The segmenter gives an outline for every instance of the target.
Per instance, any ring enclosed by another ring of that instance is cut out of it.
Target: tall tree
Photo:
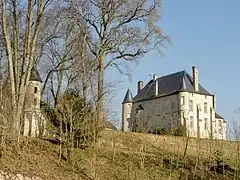
[[[2,31],[4,42],[4,47],[6,52],[8,63],[8,70],[9,78],[11,86],[11,93],[13,118],[11,124],[12,133],[15,135],[19,134],[20,130],[20,119],[22,115],[23,107],[25,98],[26,90],[30,77],[31,70],[34,65],[36,57],[36,49],[39,39],[39,34],[43,17],[44,11],[51,0],[28,0],[26,5],[26,1],[16,0],[8,0],[10,1],[1,0],[1,23]]]
[[[50,18],[55,20],[53,23],[55,38],[53,38],[44,45],[43,52],[41,59],[41,66],[45,71],[45,75],[42,93],[49,91],[51,92],[51,96],[53,100],[53,105],[56,106],[61,93],[64,94],[65,90],[69,88],[69,87],[80,90],[85,101],[87,100],[87,92],[90,86],[89,81],[93,76],[93,70],[92,72],[94,62],[92,59],[86,44],[86,30],[82,24],[80,26],[67,18],[66,13],[62,12],[62,7],[59,7],[58,12]]]
[[[97,103],[98,121],[103,121],[104,91],[103,93],[104,86],[104,70],[111,66],[115,66],[120,71],[119,60],[123,60],[130,61],[135,60],[153,48],[155,48],[168,38],[162,34],[160,29],[156,24],[160,16],[161,4],[160,0],[75,0],[68,0],[68,5],[67,12],[69,12],[69,18],[77,23],[84,21],[89,32],[86,38],[86,42],[91,52],[94,56],[97,64],[98,76],[98,94]]]

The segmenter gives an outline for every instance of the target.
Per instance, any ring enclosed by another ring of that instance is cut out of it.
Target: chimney
[[[143,89],[144,85],[143,81],[138,81],[137,92],[138,93]]]
[[[194,89],[195,91],[199,91],[199,82],[198,73],[198,69],[194,66],[192,67],[193,75],[193,83]]]
[[[155,73],[153,76],[153,81],[155,81],[157,79],[157,75]]]
[[[216,97],[217,96],[213,95],[213,108],[216,109]]]
[[[158,96],[158,82],[156,74],[153,75],[154,91],[154,96]]]

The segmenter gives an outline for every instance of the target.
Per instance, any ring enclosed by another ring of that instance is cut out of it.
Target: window
[[[174,101],[172,101],[171,104],[171,108],[172,112],[176,110],[176,107]]]
[[[222,134],[222,128],[219,128],[219,134]]]
[[[36,86],[34,89],[34,93],[37,93],[38,89]]]
[[[221,127],[222,127],[222,123],[220,119],[218,122],[218,126]]]
[[[185,100],[184,96],[181,96],[181,105],[185,105]]]
[[[193,128],[193,116],[190,116],[190,120],[189,124],[190,128]]]
[[[218,122],[218,133],[221,134],[222,134],[222,123],[220,119]]]
[[[161,106],[162,105],[158,104],[158,114],[162,113],[161,112]]]
[[[207,113],[207,103],[205,101],[204,106],[204,113]]]
[[[35,97],[34,102],[34,106],[37,106],[37,99]]]
[[[204,118],[204,129],[207,130],[208,128],[208,121],[207,123],[208,119],[206,118]]]
[[[171,102],[167,101],[165,103],[165,113],[170,113],[170,107],[171,109],[170,104],[170,103]]]
[[[193,112],[193,101],[191,99],[189,102],[189,111],[192,112]]]

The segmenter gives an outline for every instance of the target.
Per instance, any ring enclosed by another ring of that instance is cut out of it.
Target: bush
[[[163,128],[157,128],[152,131],[150,130],[148,130],[148,133],[150,133],[158,135],[166,135],[181,136],[186,136],[186,128],[182,126],[179,126],[181,127],[171,130],[167,130]]]
[[[157,128],[152,131],[149,131],[150,133],[158,135],[169,135],[170,134],[169,131],[168,131],[163,128]]]
[[[186,128],[184,126],[180,126],[179,128],[173,130],[173,135],[176,136],[186,136]]]

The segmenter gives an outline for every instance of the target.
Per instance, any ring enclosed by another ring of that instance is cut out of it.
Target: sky
[[[131,89],[134,96],[136,95],[137,83],[140,79],[146,83],[151,79],[151,75],[155,73],[159,76],[162,76],[179,71],[184,70],[191,74],[193,64],[199,69],[199,81],[201,85],[211,93],[216,94],[217,112],[227,120],[231,124],[238,114],[234,111],[240,106],[240,73],[239,69],[240,65],[240,1],[236,0],[227,1],[223,0],[163,0],[162,18],[159,24],[165,34],[170,37],[171,43],[162,49],[163,55],[161,55],[157,52],[153,51],[147,54],[142,58],[138,59],[138,64],[130,63],[129,66],[131,70],[131,81],[128,77],[120,75],[116,70],[111,69],[106,72],[106,77],[115,80],[123,80],[111,100],[111,110],[119,115],[116,118],[119,123],[121,122],[121,103],[128,87]]]

